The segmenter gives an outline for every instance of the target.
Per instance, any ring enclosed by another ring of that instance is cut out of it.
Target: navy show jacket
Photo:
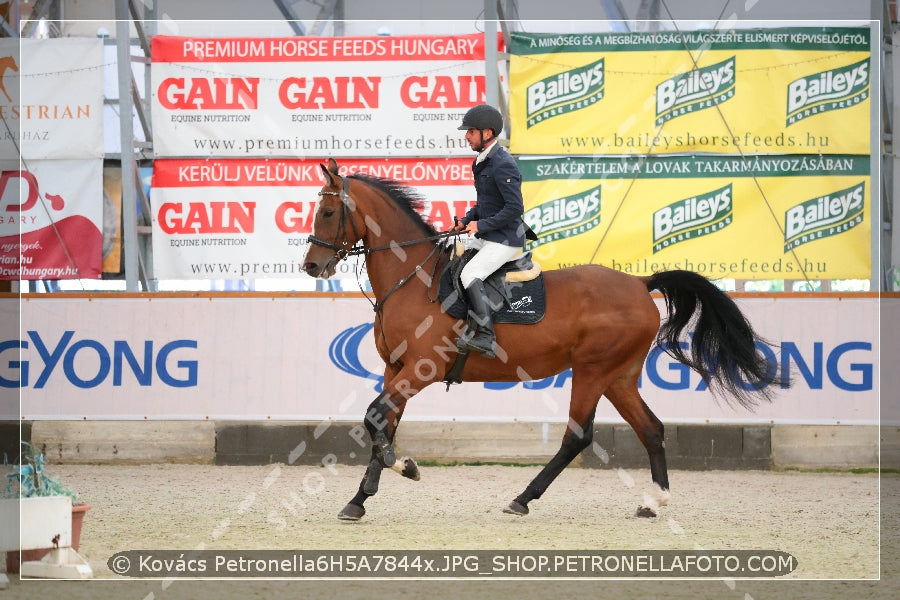
[[[478,232],[475,237],[490,241],[520,247],[524,247],[526,226],[523,220],[524,206],[521,190],[521,175],[514,157],[498,142],[492,147],[483,161],[477,164],[473,161],[473,174],[476,191],[476,203],[461,220],[464,224],[478,220]]]

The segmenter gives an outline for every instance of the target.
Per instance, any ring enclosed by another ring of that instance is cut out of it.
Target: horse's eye
[[[327,208],[323,209],[323,216],[326,218],[331,217],[335,213],[335,209],[331,208]]]

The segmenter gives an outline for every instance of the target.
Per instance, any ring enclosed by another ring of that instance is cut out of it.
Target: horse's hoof
[[[509,506],[503,509],[503,513],[512,514],[519,516],[524,516],[529,514],[529,510],[527,506],[523,505],[518,502],[514,500],[509,505]]]
[[[348,521],[358,521],[365,515],[365,511],[364,507],[352,503],[348,503],[338,515],[338,519]]]
[[[636,517],[647,518],[653,518],[657,517],[657,513],[649,507],[643,506],[639,506],[635,514]]]
[[[420,481],[420,472],[416,463],[415,460],[409,457],[403,457],[391,468],[404,477],[416,481]]]

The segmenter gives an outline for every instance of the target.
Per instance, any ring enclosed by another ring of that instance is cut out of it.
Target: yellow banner
[[[645,275],[664,269],[689,269],[713,278],[806,280],[811,279],[867,279],[871,273],[871,189],[869,157],[847,155],[776,155],[748,157],[687,156],[615,158],[601,157],[521,159],[526,221],[540,238],[527,246],[547,270],[591,262],[634,274]]]
[[[515,154],[561,155],[710,153],[734,154],[870,154],[871,71],[868,28],[801,28],[690,32],[579,34],[569,35],[514,33],[510,45],[510,150]]]

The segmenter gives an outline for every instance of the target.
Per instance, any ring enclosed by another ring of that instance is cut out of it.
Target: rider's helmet
[[[480,130],[491,129],[494,133],[494,137],[499,136],[503,128],[503,118],[500,112],[495,108],[486,104],[471,107],[466,113],[461,124],[458,129],[464,131],[473,128]]]

